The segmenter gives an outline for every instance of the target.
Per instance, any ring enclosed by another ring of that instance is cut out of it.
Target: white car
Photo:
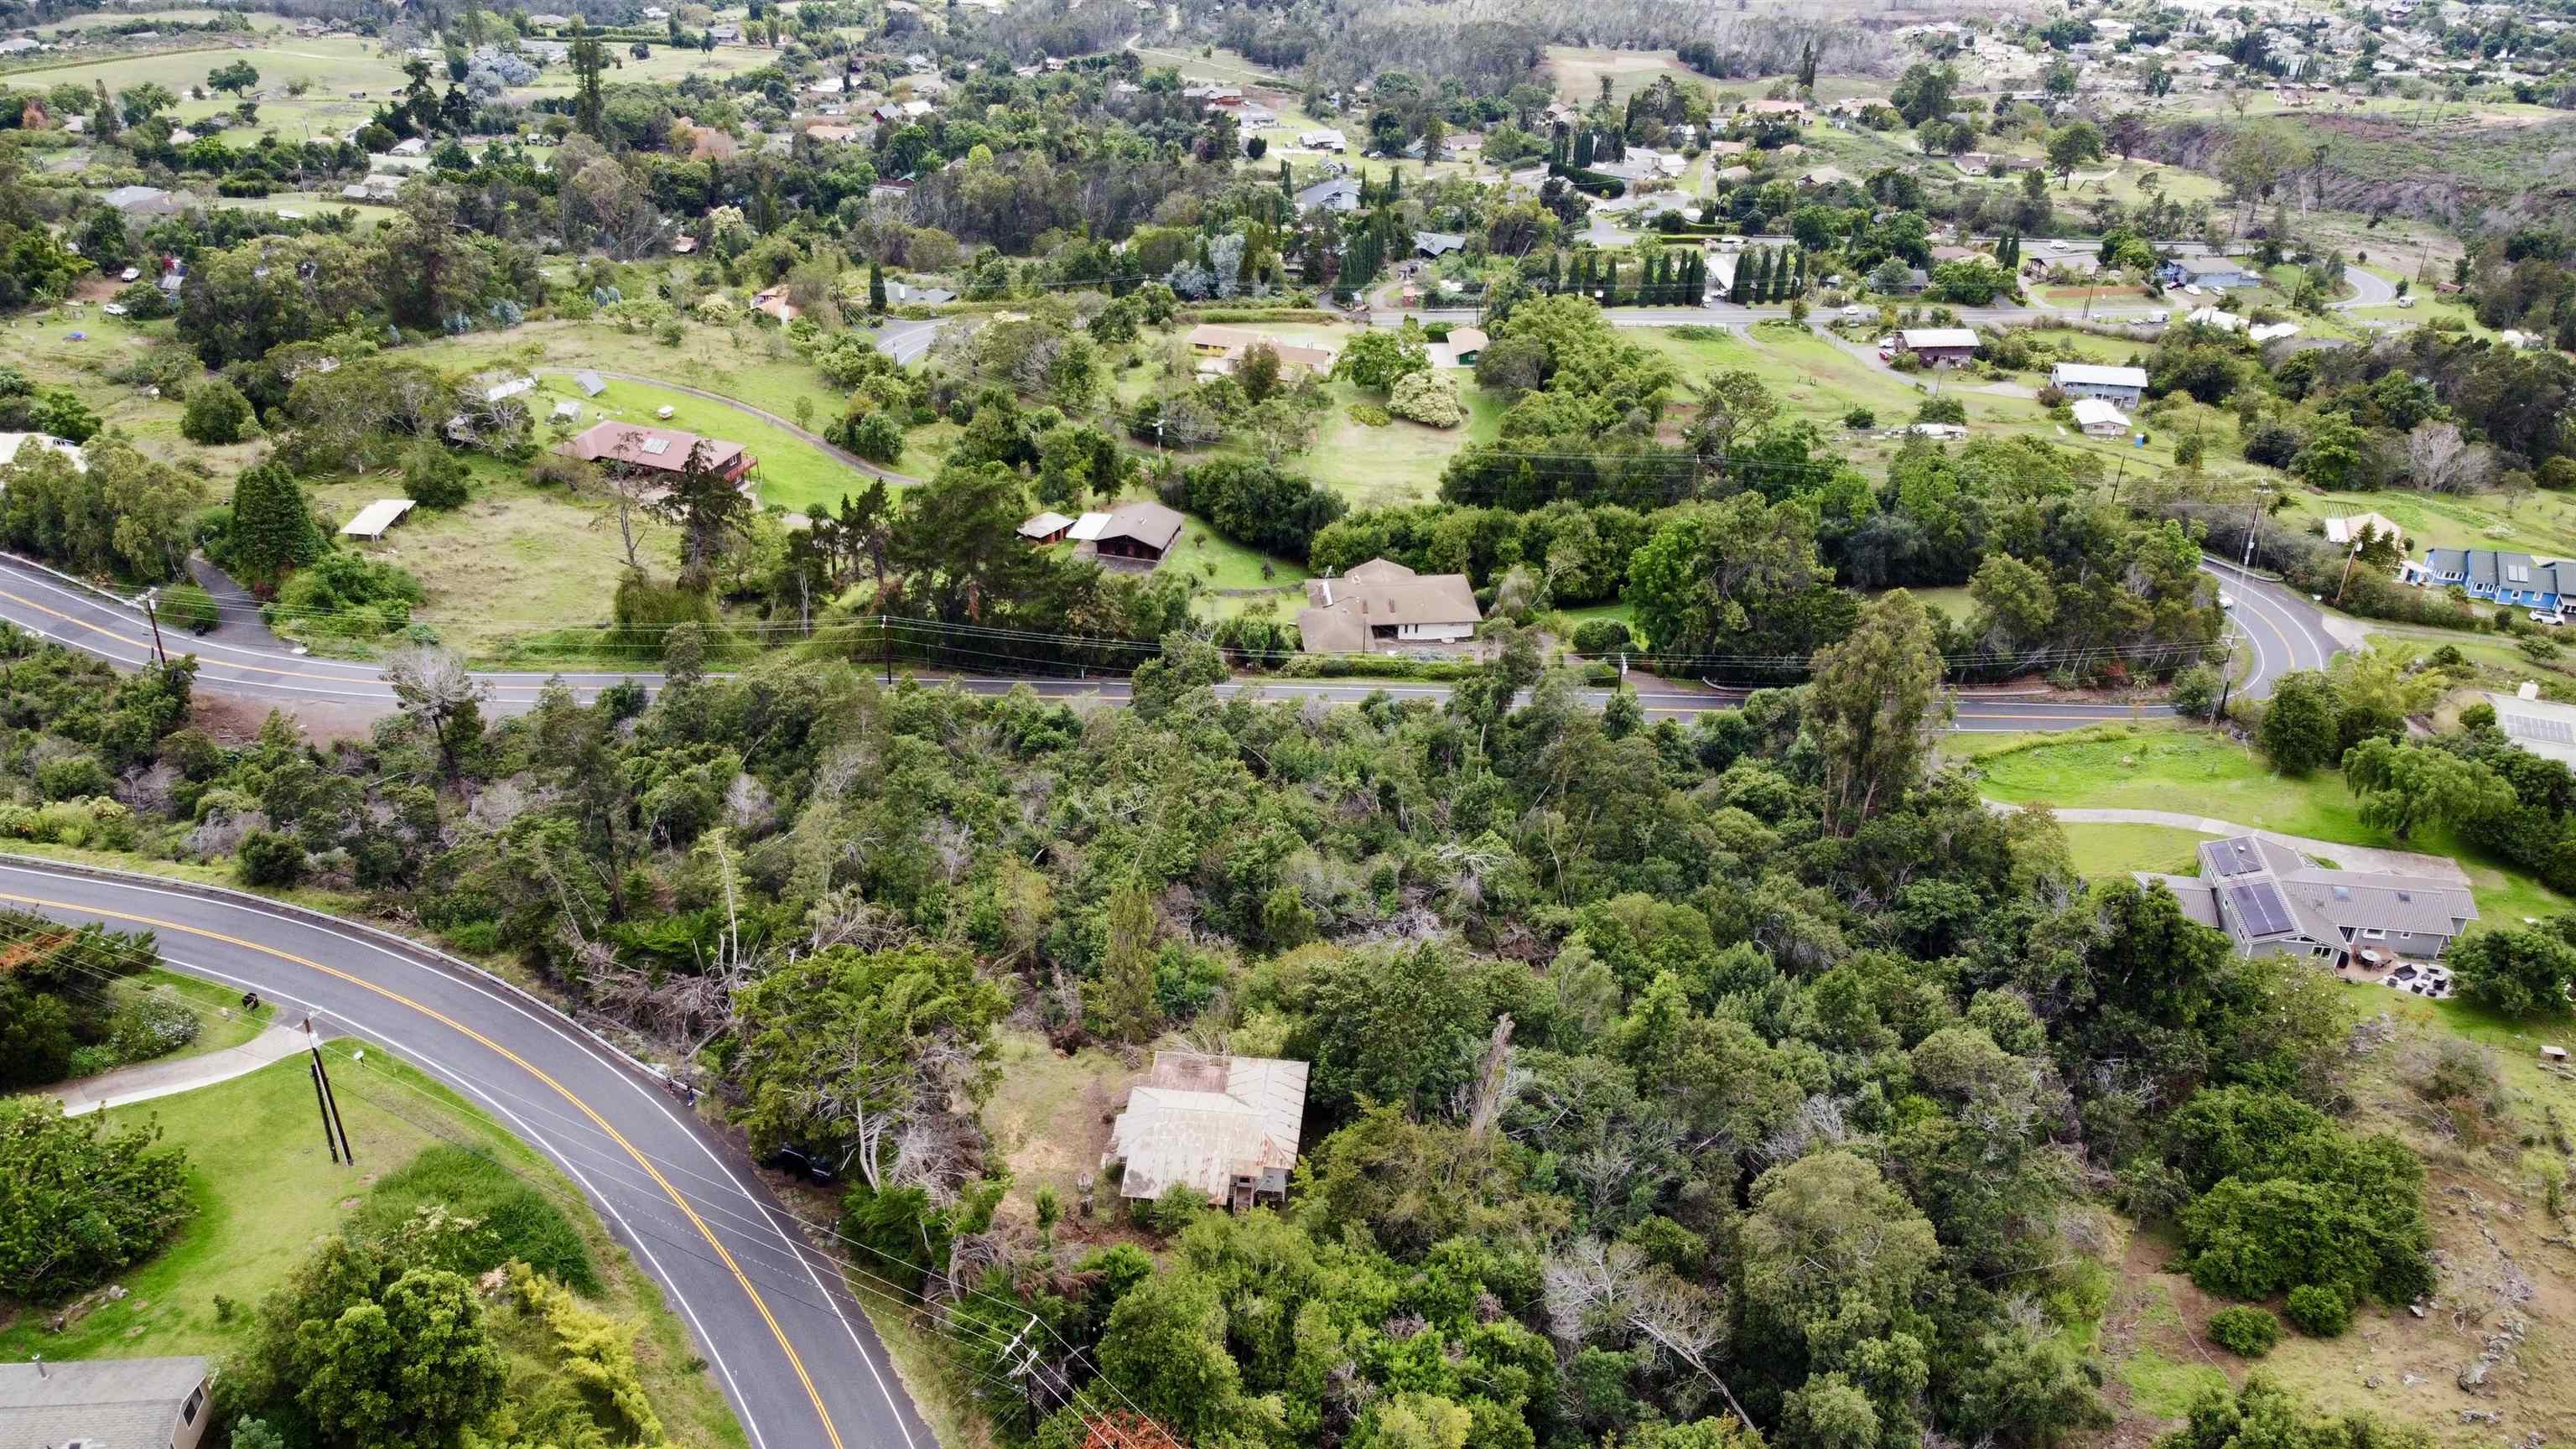
[[[102,310],[109,316],[127,316],[128,309],[120,303],[107,303]]]
[[[2202,289],[2196,284],[2186,284],[2182,287],[2186,295],[2196,297],[2203,295]]]
[[[1722,235],[1718,239],[1720,245],[1730,247],[1741,247],[1746,244],[1746,240],[1743,236],[1731,235]]]
[[[1848,305],[1842,309],[1842,315],[1848,318],[1858,318],[1870,315],[1870,309],[1858,304]]]
[[[2049,241],[2048,246],[2053,250],[2061,252],[2072,250],[2071,242],[2061,239]]]
[[[2233,596],[2226,592],[2222,591],[2217,594],[2217,601],[2222,610],[2233,611],[2236,602]]]
[[[2551,627],[2563,627],[2567,621],[2563,614],[2535,609],[2529,612],[2527,616],[2530,622]]]

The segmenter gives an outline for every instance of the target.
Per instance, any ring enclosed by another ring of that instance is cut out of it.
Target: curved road
[[[543,1004],[401,939],[315,913],[174,882],[0,855],[0,905],[64,920],[153,932],[171,968],[258,993],[281,1005],[280,1020],[313,1015],[324,1037],[354,1037],[399,1057],[482,1106],[568,1173],[682,1317],[755,1449],[937,1449],[868,1323],[841,1285],[837,1264],[809,1246],[754,1172],[672,1101],[645,1071]],[[431,1108],[362,1060],[336,1063],[335,1085],[413,1116]]]
[[[201,689],[272,703],[323,702],[389,712],[396,704],[378,666],[362,661],[327,660],[294,654],[255,629],[230,625],[203,640],[165,629],[164,648],[197,656]],[[133,607],[6,555],[0,555],[0,617],[28,631],[127,669],[152,659],[150,626]],[[2236,687],[2259,697],[2274,677],[2291,670],[2321,668],[2341,646],[2324,628],[2322,612],[2303,596],[2226,564],[2206,559],[2203,566],[2235,600],[2234,625],[2247,648],[2248,670]],[[2026,691],[1961,691],[1955,728],[1964,731],[2051,730],[2168,714],[2168,707],[2035,699]],[[661,677],[654,672],[568,671],[555,675],[521,671],[480,673],[496,712],[515,713],[531,708],[549,679],[559,678],[583,699],[627,679],[657,687]],[[1395,681],[1258,680],[1219,688],[1222,695],[1256,691],[1268,698],[1355,702],[1381,691],[1399,697],[1446,698],[1446,686]],[[1124,678],[967,676],[952,681],[970,692],[997,695],[1023,683],[1049,698],[1122,701],[1128,692]],[[1741,693],[1666,683],[1640,691],[1639,700],[1650,717],[1688,718],[1735,703]],[[1585,692],[1596,705],[1607,696],[1601,691]]]

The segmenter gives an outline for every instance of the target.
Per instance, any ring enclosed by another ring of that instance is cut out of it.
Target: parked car
[[[2567,621],[2561,613],[2534,609],[2526,615],[2530,622],[2551,627],[2563,627]]]
[[[800,1144],[790,1143],[782,1146],[763,1161],[764,1165],[818,1185],[829,1185],[837,1176],[835,1168]]]

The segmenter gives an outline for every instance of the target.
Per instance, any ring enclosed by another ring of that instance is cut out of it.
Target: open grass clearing
[[[2324,492],[2296,488],[2285,492],[2284,520],[2320,518],[2375,511],[2404,528],[2411,548],[2419,556],[2429,548],[2502,548],[2526,550],[2548,559],[2576,556],[2576,501],[2541,492],[2515,502],[2501,495],[2456,495],[2392,489],[2367,492]]]
[[[2078,873],[2091,878],[2122,876],[2137,870],[2174,874],[2193,874],[2198,844],[2209,838],[2195,831],[2170,826],[2080,823],[2062,824]]]

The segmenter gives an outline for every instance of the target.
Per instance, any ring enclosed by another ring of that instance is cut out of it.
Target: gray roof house
[[[1417,253],[1425,257],[1436,258],[1449,252],[1463,249],[1465,242],[1464,235],[1426,231],[1418,231],[1413,234]]]
[[[2404,960],[2431,961],[2479,915],[2465,881],[2436,876],[2339,869],[2320,865],[2278,840],[2250,834],[2201,843],[2197,878],[2139,872],[2141,885],[2168,887],[2192,919],[2226,933],[2243,955],[2294,953],[2314,957],[2338,969],[2353,965],[2375,970]]]
[[[0,1444],[34,1446],[96,1445],[101,1449],[197,1449],[210,1421],[207,1359],[186,1357],[0,1364]]]
[[[1125,1110],[1115,1119],[1106,1158],[1125,1163],[1119,1191],[1126,1198],[1151,1199],[1178,1185],[1200,1190],[1212,1204],[1246,1208],[1259,1199],[1283,1200],[1299,1149],[1309,1066],[1300,1061],[1211,1055],[1182,1051],[1158,1051],[1146,1077],[1132,1088]]]
[[[2474,598],[2553,611],[2561,609],[2569,596],[2576,595],[2576,561],[2541,562],[2527,553],[2512,550],[2432,548],[2419,560],[2406,560],[2401,566],[2401,582],[2444,589],[2455,584]]]
[[[1337,213],[1346,213],[1358,210],[1361,187],[1358,178],[1340,177],[1315,183],[1297,191],[1294,199],[1297,209],[1302,212],[1320,206]]]

